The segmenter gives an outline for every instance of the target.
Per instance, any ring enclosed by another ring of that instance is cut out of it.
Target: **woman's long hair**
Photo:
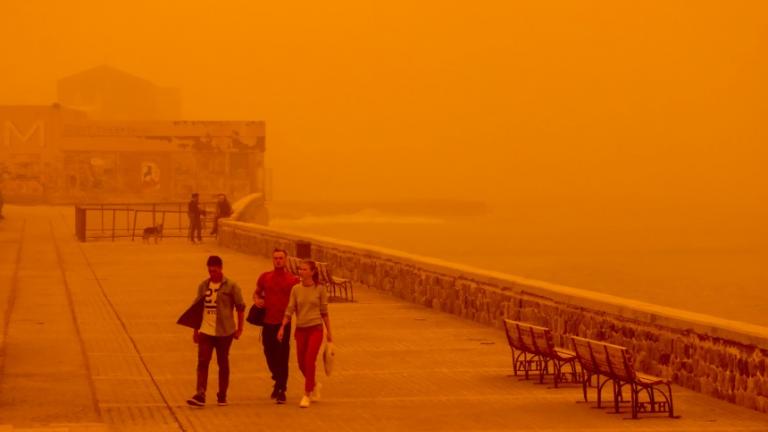
[[[301,260],[303,264],[307,264],[310,269],[312,272],[312,279],[315,284],[315,285],[319,285],[319,273],[318,271],[316,262],[312,260],[308,259]]]

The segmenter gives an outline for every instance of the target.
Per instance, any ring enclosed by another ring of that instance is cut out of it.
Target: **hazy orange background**
[[[0,104],[40,104],[55,101],[55,79],[106,62],[162,85],[181,86],[186,119],[266,120],[269,163],[274,170],[275,199],[476,198],[497,202],[568,197],[598,201],[622,196],[641,201],[683,201],[762,206],[768,197],[768,176],[765,172],[768,102],[768,1],[626,1],[436,2],[390,1],[296,2],[206,1],[186,2],[69,0],[65,1],[3,0],[0,4]]]

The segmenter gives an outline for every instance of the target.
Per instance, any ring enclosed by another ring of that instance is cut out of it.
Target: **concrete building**
[[[223,193],[234,199],[253,193],[264,193],[265,124],[257,121],[181,121],[181,100],[179,89],[158,86],[147,80],[108,66],[98,66],[61,79],[57,84],[59,102],[52,105],[26,106],[0,106],[0,185],[8,202],[35,202],[60,203],[83,202],[147,202],[187,200],[192,192],[200,193],[202,199],[210,199],[214,194]]]
[[[63,105],[86,112],[92,120],[177,120],[181,118],[181,97],[180,90],[176,88],[158,86],[147,80],[106,65],[101,65],[60,79],[57,84],[58,101]]]
[[[36,202],[59,203],[86,202],[150,202],[187,200],[191,192],[199,192],[202,199],[210,199],[215,193],[225,193],[232,199],[264,191],[265,123],[257,121],[134,121],[94,120],[82,111],[56,104],[49,106],[0,106],[0,178],[6,202]]]

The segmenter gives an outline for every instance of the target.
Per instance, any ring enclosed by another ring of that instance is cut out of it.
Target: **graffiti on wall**
[[[39,201],[47,193],[46,171],[43,154],[46,146],[45,121],[37,119],[21,122],[6,120],[0,122],[0,182],[2,182],[6,199],[23,201]]]
[[[7,198],[19,197],[22,201],[27,200],[34,200],[40,197],[45,193],[44,180],[44,172],[40,154],[30,153],[11,153],[7,157],[2,166],[0,175],[4,183],[3,187]]]
[[[158,190],[160,187],[160,169],[158,165],[154,162],[146,161],[141,161],[141,190],[144,191]]]
[[[253,181],[254,173],[263,167],[264,135],[264,122],[193,122],[189,121],[159,122],[90,121],[82,117],[63,117],[61,108],[41,107],[36,111],[8,109],[0,112],[0,178],[7,200],[11,202],[96,202],[138,200],[186,200],[193,191],[209,197],[222,192],[233,198],[250,194],[259,183]],[[47,118],[60,119],[52,124]]]
[[[6,120],[3,124],[3,131],[2,135],[3,141],[3,146],[8,147],[13,147],[24,148],[28,147],[28,143],[35,142],[37,147],[45,147],[45,124],[42,120],[37,121],[28,128],[20,128],[17,124],[12,121]],[[32,141],[32,138],[37,138],[36,141]]]
[[[104,153],[79,152],[64,154],[62,162],[62,175],[64,182],[59,193],[78,198],[95,193],[107,193],[119,190],[120,182],[116,170],[117,161],[114,154]]]

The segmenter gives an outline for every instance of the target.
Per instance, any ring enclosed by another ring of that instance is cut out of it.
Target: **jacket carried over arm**
[[[215,336],[228,336],[235,333],[236,327],[234,315],[234,309],[241,312],[245,310],[246,305],[243,299],[241,290],[237,283],[224,277],[220,286],[216,300],[216,332]],[[202,321],[203,308],[203,304],[206,292],[209,288],[209,283],[210,279],[206,279],[199,284],[196,297],[191,308],[185,314],[193,314],[190,311],[198,305],[200,310],[199,319],[196,327],[179,322],[179,324],[185,325],[195,328],[199,328]]]

